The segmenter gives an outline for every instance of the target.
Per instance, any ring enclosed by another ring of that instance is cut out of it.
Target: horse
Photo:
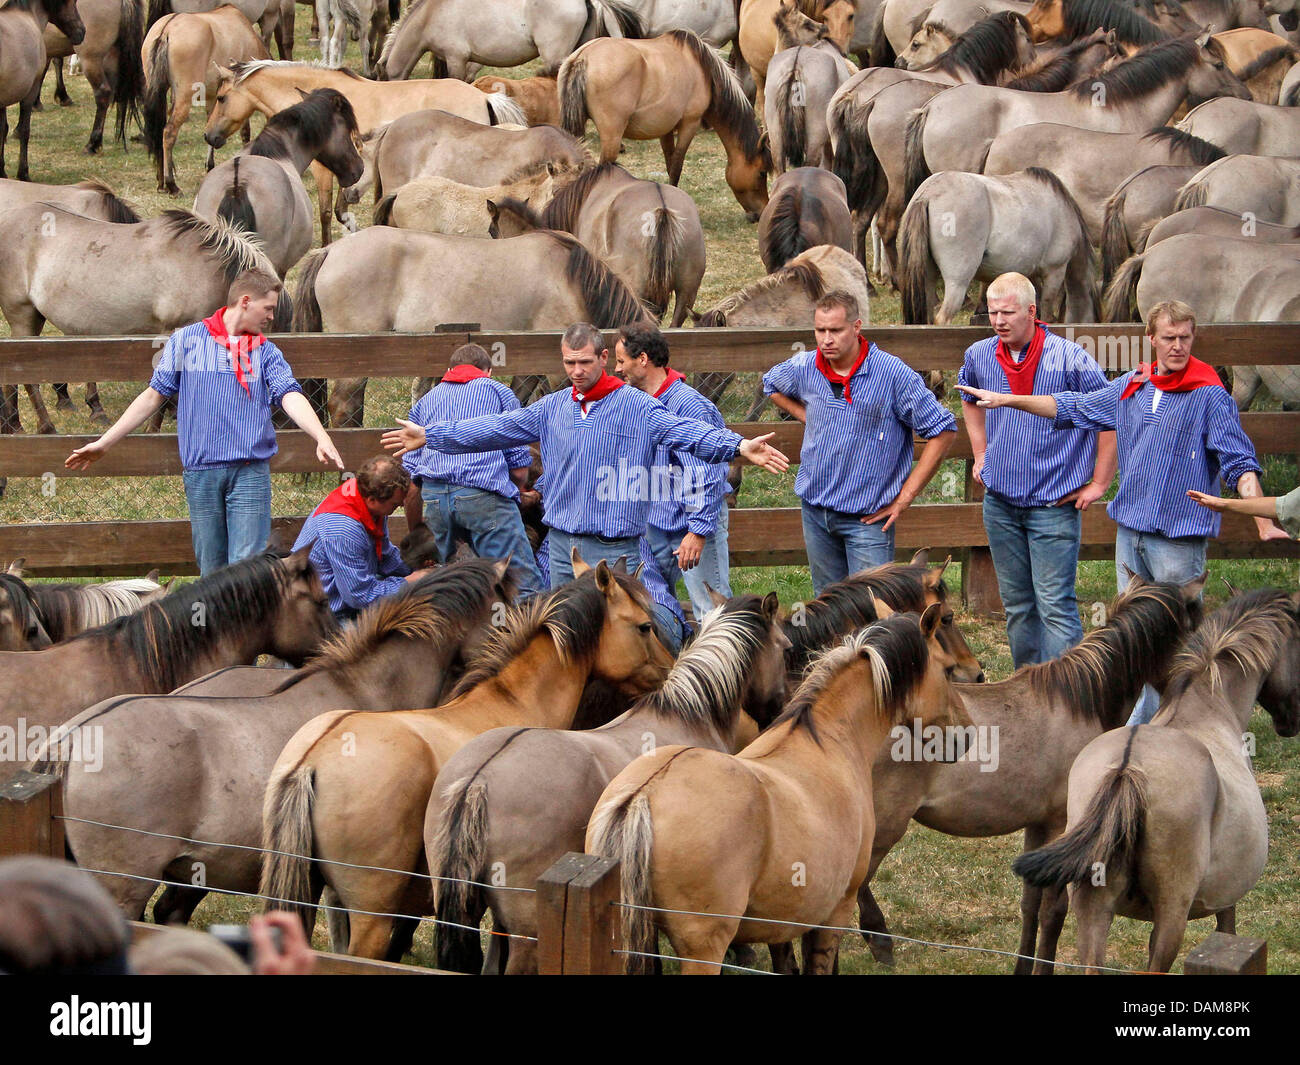
[[[539,211],[515,200],[490,201],[495,218],[489,234],[498,236],[498,214],[510,210],[529,227],[570,233],[626,283],[656,320],[662,318],[671,300],[675,304],[670,327],[679,328],[692,308],[705,270],[705,240],[697,208],[688,193],[671,185],[635,178],[616,163],[601,164],[584,172],[562,189]]]
[[[285,4],[280,0],[149,0],[145,23],[146,27],[152,27],[170,13],[202,13],[211,12],[228,3],[239,11],[249,23],[258,25],[264,45],[269,50],[273,37],[279,39],[282,53],[285,46],[283,36],[278,32]]]
[[[476,926],[490,908],[495,931],[531,938],[537,935],[536,898],[528,889],[565,852],[581,851],[587,823],[606,784],[635,758],[660,745],[679,744],[734,752],[742,709],[761,728],[780,714],[786,695],[785,652],[790,643],[782,631],[776,594],[734,597],[705,615],[696,638],[682,653],[658,690],[641,697],[626,714],[593,731],[524,728],[494,729],[470,741],[443,765],[432,790],[423,828],[427,863],[434,880],[434,908],[444,925],[438,929],[438,967],[476,973],[483,963],[477,935],[451,926]],[[536,950],[527,938],[509,943],[508,974],[536,972]],[[505,880],[483,890],[467,882],[488,880],[494,867],[506,870]]]
[[[344,69],[330,69],[314,64],[264,60],[221,69],[215,101],[205,128],[205,139],[210,146],[220,148],[234,131],[243,127],[255,111],[269,117],[300,102],[302,92],[331,87],[346,96],[354,111],[359,132],[364,135],[410,112],[433,107],[481,124],[523,121],[523,114],[514,102],[503,96],[488,96],[461,82],[449,79],[413,80],[397,84],[375,83]],[[312,165],[317,188],[322,244],[331,243],[330,206],[333,199],[333,175],[324,167]]]
[[[632,0],[630,6],[637,16],[642,29],[641,37],[654,37],[676,28],[689,29],[711,46],[720,47],[736,39],[738,27],[739,3],[735,0]]]
[[[499,726],[570,727],[588,679],[597,678],[629,694],[642,694],[660,686],[672,661],[655,634],[649,598],[638,581],[616,572],[603,561],[571,582],[509,613],[492,646],[468,671],[448,702],[437,708],[380,714],[332,713],[319,716],[299,730],[281,752],[267,786],[264,808],[264,862],[260,893],[313,923],[313,901],[327,884],[350,912],[348,954],[382,958],[389,949],[393,919],[375,914],[405,913],[414,917],[428,912],[429,887],[407,874],[425,872],[423,827],[436,776],[451,756],[474,737]],[[340,758],[340,739],[346,734],[356,743]]]
[[[490,242],[473,238],[371,226],[311,255],[304,261],[295,295],[295,332],[433,332],[439,323],[477,321],[486,329],[514,330],[563,329],[575,321],[588,321],[600,328],[612,328],[648,318],[637,296],[573,236],[547,230]],[[364,378],[338,381],[330,405],[334,424],[361,424]],[[495,292],[495,299],[484,302],[484,291]]]
[[[1276,103],[1285,106],[1300,106],[1300,63],[1296,63],[1288,72],[1279,87],[1279,97]]]
[[[904,719],[964,739],[971,722],[945,670],[952,664],[935,637],[939,609],[933,605],[918,619],[909,613],[888,617],[851,636],[817,660],[783,715],[738,755],[698,747],[660,746],[630,764],[605,787],[587,828],[585,851],[620,860],[624,929],[629,971],[644,972],[657,944],[656,926],[666,932],[684,974],[717,973],[730,943],[788,943],[805,927],[804,972],[826,974],[834,972],[842,930],[853,915],[858,887],[867,873],[875,830],[872,795],[873,761]]]
[[[1084,215],[1091,244],[1098,245],[1102,241],[1105,205],[1125,178],[1147,166],[1195,164],[1203,167],[1225,155],[1221,148],[1167,125],[1144,133],[1115,133],[1086,130],[1055,123],[1037,123],[1001,133],[991,144],[982,169],[985,175],[1009,174],[1032,166],[1051,171],[1068,191]],[[1094,165],[1097,158],[1124,160],[1119,169]]]
[[[649,41],[599,39],[588,43],[566,59],[558,74],[564,130],[581,139],[589,117],[594,120],[600,138],[601,162],[616,162],[624,137],[660,140],[671,185],[678,185],[687,150],[704,121],[717,134],[727,154],[724,178],[752,223],[767,202],[767,174],[772,168],[770,153],[737,78],[720,54],[687,30],[676,30]]]
[[[30,587],[12,572],[0,573],[0,652],[15,652],[38,651],[54,643],[45,627],[41,611]]]
[[[31,598],[50,643],[61,643],[88,629],[99,627],[117,618],[139,611],[142,607],[166,594],[166,587],[157,582],[158,571],[154,570],[145,578],[116,580],[99,583],[33,584],[29,586]],[[10,565],[8,576],[22,578],[22,559]]]
[[[436,233],[489,238],[495,212],[489,205],[512,199],[538,210],[550,202],[558,185],[572,178],[577,171],[560,164],[549,164],[509,183],[483,188],[436,176],[415,179],[402,185],[396,193],[390,193],[376,204],[372,224]]]
[[[1300,200],[1295,193],[1300,180],[1300,160],[1254,155],[1232,155],[1209,164],[1180,190],[1174,204],[1175,211],[1206,205],[1237,211],[1244,221],[1249,218],[1281,225],[1300,224]]]
[[[759,253],[766,271],[771,274],[811,247],[822,245],[832,245],[853,253],[853,226],[842,181],[832,173],[817,167],[805,166],[783,172],[773,183],[770,198],[759,220]]]
[[[349,34],[359,42],[363,76],[370,78],[375,69],[390,26],[388,5],[376,0],[316,0],[317,15],[323,10],[327,12],[327,19],[321,21],[321,48],[323,65],[337,68],[342,66]]]
[[[116,138],[125,144],[127,120],[133,117],[137,122],[145,84],[141,56],[144,28],[144,0],[78,0],[77,8],[85,28],[85,37],[76,47],[60,29],[52,25],[46,27],[44,37],[47,56],[56,65],[57,79],[56,100],[63,105],[72,104],[63,82],[62,59],[74,55],[79,58],[82,70],[93,92],[96,111],[89,139],[84,150],[88,154],[97,154],[102,148],[104,126],[109,105],[116,106]]]
[[[814,303],[831,290],[846,290],[857,298],[864,323],[869,321],[867,284],[865,271],[851,254],[838,247],[824,245],[805,250],[780,269],[744,287],[695,319],[696,326],[707,328],[782,327],[805,327],[812,313]]]
[[[913,70],[931,65],[960,41],[966,38],[976,26],[991,19],[1002,19],[1009,25],[1014,24],[1023,34],[1028,47],[1029,58],[1033,58],[1035,51],[1025,13],[1029,7],[1028,3],[1007,3],[1002,0],[973,2],[969,0],[941,0],[926,16],[925,20],[896,59],[894,65],[902,70]]]
[[[1175,662],[1157,714],[1149,725],[1115,729],[1099,736],[1080,752],[1069,773],[1068,825],[1065,834],[1049,845],[1018,856],[1012,869],[1029,884],[1059,891],[1067,887],[1076,922],[1080,963],[1095,973],[1103,966],[1108,930],[1116,914],[1152,923],[1146,971],[1169,972],[1180,950],[1188,920],[1214,915],[1218,932],[1236,933],[1236,906],[1262,874],[1268,858],[1268,817],[1244,738],[1257,700],[1267,712],[1279,737],[1300,734],[1300,601],[1279,589],[1259,589],[1235,597],[1217,610],[1187,642]]]
[[[514,595],[507,562],[474,559],[434,571],[363,610],[352,627],[333,636],[304,667],[293,672],[262,670],[279,682],[269,694],[214,697],[191,693],[111,698],[88,708],[66,724],[66,733],[97,729],[102,766],[67,760],[65,750],[38,753],[33,768],[64,778],[64,812],[70,817],[131,826],[145,831],[125,834],[75,820],[69,822],[68,845],[81,865],[134,875],[105,878],[105,886],[128,918],[139,920],[160,879],[189,881],[196,861],[206,870],[201,886],[187,891],[170,888],[153,910],[156,923],[186,922],[209,888],[256,892],[260,871],[261,798],[276,758],[292,734],[327,706],[338,710],[379,711],[437,704],[462,646]]]
[[[1281,87],[1286,74],[1300,59],[1300,50],[1286,38],[1267,30],[1250,27],[1241,27],[1212,35],[1223,51],[1229,67],[1248,88],[1254,101],[1270,105],[1279,105]]]
[[[972,280],[988,282],[1005,272],[1020,272],[1035,280],[1043,315],[1053,321],[1093,321],[1096,313],[1096,287],[1087,222],[1074,198],[1054,174],[1039,167],[1030,167],[1022,171],[997,177],[957,172],[934,174],[917,189],[903,216],[899,249],[904,323],[949,325],[961,310]],[[941,278],[945,287],[943,302],[935,311],[936,283]]]
[[[358,131],[355,114],[345,95],[329,88],[313,90],[302,102],[272,116],[252,143],[232,159],[213,169],[202,182],[194,200],[194,214],[212,220],[220,217],[260,239],[265,252],[279,276],[284,277],[311,247],[314,230],[312,206],[301,177],[311,163],[318,161],[337,177],[342,187],[359,179],[364,165],[354,143]]]
[[[157,335],[199,320],[224,303],[232,279],[246,268],[275,271],[259,246],[224,221],[209,222],[185,211],[170,210],[155,219],[134,223],[117,223],[84,217],[70,210],[38,202],[0,215],[0,308],[14,337],[39,336],[47,321],[66,335]],[[55,431],[35,384],[27,387],[42,433]],[[293,311],[288,295],[283,292],[272,328],[286,330]],[[15,389],[9,388],[0,424],[16,426],[18,415]]]
[[[0,180],[6,177],[4,149],[9,127],[6,109],[15,103],[19,105],[19,118],[15,129],[19,142],[18,181],[29,180],[28,149],[32,108],[39,98],[41,82],[47,61],[44,36],[47,24],[52,22],[74,45],[81,43],[85,35],[85,28],[77,11],[76,0],[9,0],[0,10],[0,56],[5,56],[0,68]]]
[[[775,174],[803,165],[818,165],[829,168],[832,154],[826,122],[826,111],[836,91],[854,72],[852,65],[827,41],[808,46],[800,45],[776,53],[767,67],[768,78],[776,88],[766,98],[764,116]]]
[[[417,0],[389,33],[378,62],[381,77],[396,80],[406,79],[423,54],[433,53],[436,72],[466,81],[471,64],[495,67],[514,67],[540,57],[545,74],[552,74],[580,44],[598,36],[635,38],[645,35],[634,7],[614,0],[556,0],[542,7],[522,0]]]
[[[770,61],[777,52],[797,44],[811,44],[820,39],[830,42],[841,55],[846,54],[852,37],[857,10],[855,0],[739,0],[737,45],[752,75],[756,88],[755,107],[759,114],[764,112],[765,86]]]
[[[1142,250],[1148,250],[1164,240],[1182,233],[1196,233],[1230,239],[1247,238],[1264,243],[1279,244],[1300,242],[1300,225],[1285,226],[1256,220],[1244,220],[1239,212],[1211,206],[1199,206],[1175,212],[1154,225],[1145,236]]]
[[[908,119],[905,135],[905,193],[907,200],[929,174],[949,170],[979,173],[991,142],[1004,131],[1035,122],[1056,122],[1081,128],[1113,132],[1142,132],[1165,122],[1185,98],[1203,99],[1223,94],[1245,100],[1250,94],[1216,54],[1214,43],[1204,36],[1174,38],[1153,44],[1092,79],[1057,93],[1027,93],[993,86],[958,85],[944,91]],[[1202,137],[1226,149],[1221,139]]]
[[[1174,202],[1181,188],[1204,168],[1196,165],[1159,165],[1146,167],[1125,180],[1106,201],[1104,212],[1100,247],[1103,283],[1108,284],[1121,264],[1138,248],[1138,235],[1174,210]]]
[[[1290,157],[1300,156],[1300,112],[1293,107],[1273,106],[1240,98],[1208,100],[1193,109],[1177,124],[1179,128],[1217,144],[1230,154]]]
[[[1087,633],[1080,644],[1054,661],[1022,668],[1004,682],[957,688],[972,722],[986,735],[999,737],[994,770],[991,746],[984,750],[985,758],[947,764],[881,753],[875,764],[873,782],[877,823],[870,868],[858,896],[860,927],[877,962],[893,964],[893,948],[885,918],[871,891],[871,881],[887,854],[903,838],[912,819],[932,830],[958,836],[985,838],[1024,830],[1027,851],[1059,835],[1066,823],[1066,780],[1076,753],[1099,734],[1124,722],[1145,681],[1161,686],[1183,638],[1198,625],[1204,576],[1184,586],[1148,583],[1135,579],[1108,607],[1105,624]],[[1065,911],[1065,896],[1024,885],[1021,904],[1022,919],[1016,973],[1027,974],[1035,968],[1034,957],[1043,958],[1037,970],[1049,972]]]
[[[1144,17],[1143,10],[1116,0],[1035,0],[1026,15],[1036,43],[1051,40],[1072,41],[1101,29],[1114,32],[1128,55],[1174,36],[1169,26],[1157,25],[1153,18]],[[1154,14],[1154,5],[1147,4],[1146,9]],[[1177,32],[1193,27],[1183,25]]]
[[[488,94],[502,93],[516,101],[523,112],[528,126],[548,125],[558,127],[561,119],[556,75],[546,75],[517,79],[507,78],[497,75],[486,75],[473,81],[474,87]]]
[[[239,562],[179,589],[133,613],[42,650],[0,653],[0,673],[7,694],[0,712],[0,721],[11,728],[21,719],[30,727],[55,728],[86,707],[111,696],[130,692],[163,693],[221,666],[252,662],[264,652],[300,665],[335,628],[321,584],[303,550],[282,560],[270,554]]]
[[[269,59],[268,51],[250,22],[233,6],[222,6],[214,11],[169,15],[150,27],[142,48],[142,62],[147,75],[143,107],[145,144],[156,165],[158,190],[178,195],[173,154],[175,142],[196,100],[205,103],[210,123],[219,93],[220,68],[239,62]],[[213,152],[209,146],[208,169],[213,166]],[[172,100],[169,112],[167,99],[170,90]]]

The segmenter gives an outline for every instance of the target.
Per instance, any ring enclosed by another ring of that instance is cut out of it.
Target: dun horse
[[[781,268],[808,249],[821,245],[834,245],[852,254],[853,225],[847,204],[844,183],[833,174],[819,167],[799,167],[782,173],[773,184],[771,197],[759,220],[759,254],[769,274]]]
[[[1300,156],[1300,111],[1295,107],[1269,106],[1232,94],[1237,99],[1211,99],[1192,109],[1178,124],[1179,128],[1218,145],[1230,154],[1288,157]]]
[[[777,52],[798,43],[808,43],[817,38],[830,40],[841,55],[846,53],[853,35],[857,11],[855,0],[740,0],[738,10],[739,31],[737,37],[737,47],[749,69],[756,87],[755,107],[760,114],[764,111],[766,83],[770,61]],[[811,34],[804,28],[811,26]]]
[[[44,625],[39,606],[31,590],[19,577],[9,573],[2,573],[0,577],[0,652],[14,652],[37,651],[50,646],[52,641]]]
[[[140,579],[125,579],[100,583],[36,584],[28,586],[32,600],[51,643],[60,643],[90,629],[104,625],[116,619],[136,612],[166,594],[166,586],[157,583],[158,570],[153,570],[148,577]],[[9,567],[8,575],[21,578],[21,559]]]
[[[1104,208],[1101,245],[1102,280],[1108,284],[1124,261],[1141,247],[1140,236],[1161,219],[1174,212],[1174,204],[1181,188],[1201,171],[1202,167],[1194,165],[1157,165],[1146,167],[1125,180],[1108,199]]]
[[[809,165],[830,168],[833,154],[826,119],[827,108],[839,87],[855,73],[850,63],[827,41],[814,46],[799,46],[776,53],[768,67],[768,74],[776,89],[765,100],[764,115],[775,173]]]
[[[4,150],[9,128],[7,110],[13,104],[19,104],[19,117],[15,129],[19,142],[18,181],[29,180],[28,149],[32,109],[39,96],[41,80],[47,61],[44,34],[47,24],[51,22],[66,34],[72,44],[81,44],[86,31],[77,10],[76,0],[9,0],[0,10],[0,109],[0,180],[6,177]]]

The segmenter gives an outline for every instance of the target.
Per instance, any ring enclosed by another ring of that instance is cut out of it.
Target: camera
[[[208,933],[232,950],[250,965],[254,962],[252,941],[248,926],[231,924],[213,924],[207,929]],[[270,932],[276,955],[283,953],[282,940],[282,930],[278,927],[270,927]]]

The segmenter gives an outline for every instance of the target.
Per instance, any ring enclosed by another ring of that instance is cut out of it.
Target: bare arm
[[[95,441],[73,451],[65,461],[65,468],[76,470],[85,469],[100,458],[118,441],[135,430],[164,405],[168,397],[148,386],[132,402],[127,409],[111,427]]]
[[[285,394],[281,401],[281,405],[286,414],[298,427],[312,437],[317,444],[316,453],[318,460],[326,465],[332,462],[341,470],[345,468],[343,462],[310,403],[302,393],[297,391]]]
[[[882,531],[889,529],[931,480],[956,438],[956,430],[947,430],[927,440],[921,454],[895,500],[888,506],[861,519],[862,523],[873,524],[883,519]]]
[[[976,404],[962,403],[961,407],[963,418],[971,444],[973,457],[972,476],[978,483],[983,484],[982,471],[987,446],[986,423],[986,411]]]
[[[1276,518],[1277,497],[1257,496],[1247,498],[1233,499],[1207,494],[1194,490],[1187,490],[1187,496],[1206,508],[1222,513],[1227,512],[1238,513],[1261,518]]]
[[[801,423],[806,423],[806,408],[804,404],[780,393],[774,392],[769,397],[773,404],[790,415]]]
[[[1260,540],[1290,539],[1287,533],[1276,525],[1271,519],[1276,516],[1276,502],[1274,498],[1272,507],[1259,514],[1251,510],[1242,512],[1254,514]],[[1243,502],[1259,500],[1262,506],[1265,499],[1257,474],[1253,472],[1242,473],[1235,487]]]

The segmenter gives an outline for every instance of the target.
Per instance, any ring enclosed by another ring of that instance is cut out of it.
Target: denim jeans
[[[801,507],[803,532],[809,562],[814,594],[819,595],[829,585],[857,572],[895,561],[895,530],[881,531],[885,520],[870,525],[863,523],[858,515],[846,514],[805,503]]]
[[[1018,507],[991,492],[986,492],[983,504],[983,517],[1007,622],[1008,638],[1015,668],[1056,658],[1080,641],[1083,635],[1075,591],[1082,519],[1082,513],[1069,504],[1063,506]]]
[[[1117,586],[1122,592],[1130,579],[1124,568],[1146,580],[1179,584],[1189,583],[1205,571],[1207,539],[1200,537],[1172,539],[1154,533],[1136,532],[1119,524],[1116,537],[1116,564]],[[1144,689],[1127,724],[1132,725],[1148,723],[1159,707],[1159,694],[1148,684]]]
[[[534,556],[525,531],[517,503],[493,492],[426,479],[421,488],[426,523],[433,534],[440,554],[444,561],[454,554],[458,533],[467,538],[474,553],[479,557],[497,559],[511,558],[511,565],[519,584],[519,598],[531,597],[543,590],[544,584],[534,561]]]
[[[269,461],[252,461],[212,469],[184,471],[183,476],[192,533],[192,543],[202,576],[228,565],[266,551],[271,529],[271,489]]]
[[[685,572],[681,571],[673,551],[678,548],[687,530],[668,532],[649,525],[646,538],[669,587],[675,595],[679,576],[685,584],[691,602],[693,615],[697,623],[713,606],[708,588],[730,599],[728,538],[729,518],[728,507],[722,504],[714,533],[706,539],[696,566]]]

